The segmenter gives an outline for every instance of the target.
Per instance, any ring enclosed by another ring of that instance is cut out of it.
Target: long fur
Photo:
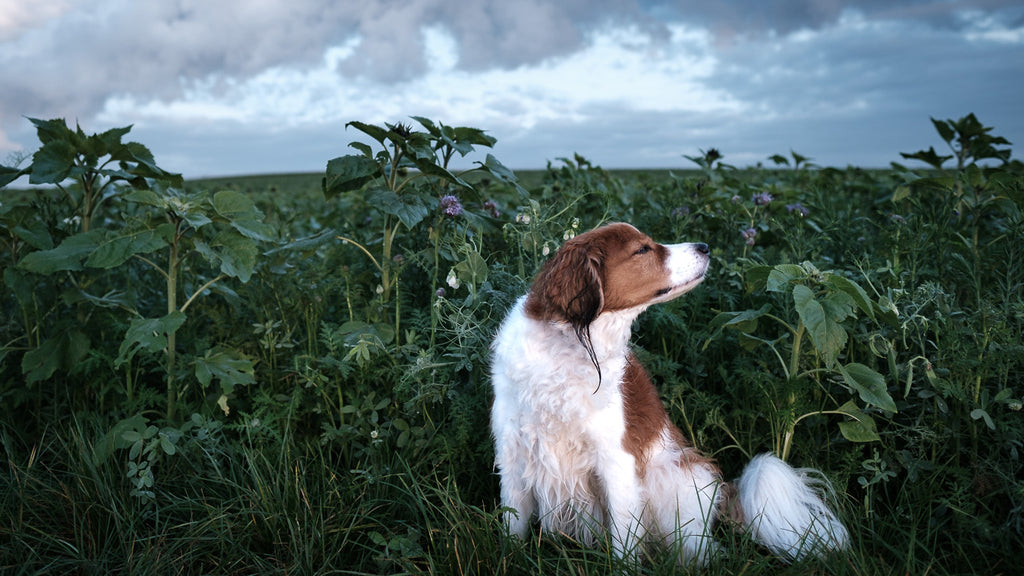
[[[708,247],[702,244],[659,245],[630,225],[613,224],[586,233],[568,241],[540,271],[531,288],[509,312],[493,343],[492,378],[494,393],[491,420],[506,526],[512,535],[525,537],[535,517],[542,530],[564,533],[590,545],[609,535],[616,555],[631,558],[647,543],[657,541],[676,549],[682,563],[704,563],[717,548],[711,537],[712,526],[725,515],[735,519],[754,539],[787,560],[845,547],[848,536],[845,528],[822,498],[814,471],[797,470],[769,453],[754,458],[735,483],[725,483],[716,464],[691,446],[670,420],[648,375],[628,348],[633,321],[650,305],[672,299],[700,284],[708,266]]]

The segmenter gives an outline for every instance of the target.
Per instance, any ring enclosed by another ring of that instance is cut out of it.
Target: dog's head
[[[568,322],[593,358],[589,334],[589,326],[604,312],[634,310],[638,314],[648,306],[673,299],[692,289],[703,280],[709,261],[709,249],[704,243],[659,244],[629,224],[615,223],[581,234],[566,242],[542,268],[534,282],[527,300],[527,314],[537,319]]]

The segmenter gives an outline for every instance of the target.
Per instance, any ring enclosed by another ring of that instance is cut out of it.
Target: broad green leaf
[[[843,413],[850,417],[853,421],[844,421],[839,424],[841,432],[845,438],[853,442],[868,442],[881,440],[877,433],[876,425],[872,417],[859,408],[854,401],[850,400],[836,410]]]
[[[711,330],[711,334],[705,342],[703,349],[706,349],[710,342],[715,338],[726,328],[737,330],[743,333],[751,333],[755,331],[758,325],[758,320],[770,311],[771,307],[768,303],[757,310],[747,310],[740,312],[722,312],[716,315],[711,321],[707,327]]]
[[[160,352],[167,348],[168,334],[174,333],[182,326],[186,319],[185,314],[175,311],[161,318],[143,318],[133,319],[120,346],[118,357],[115,361],[115,368],[134,357],[139,351]]]
[[[41,250],[53,249],[53,240],[46,224],[34,215],[29,213],[35,211],[31,208],[27,207],[18,207],[14,212],[25,212],[18,215],[17,222],[12,222],[13,226],[9,227],[10,233],[22,240],[34,248]],[[4,225],[0,220],[0,228]]]
[[[110,235],[91,253],[86,261],[86,265],[90,267],[110,269],[122,264],[136,254],[147,254],[165,247],[167,243],[157,230],[143,230],[133,233],[121,232]]]
[[[749,293],[756,292],[767,289],[767,284],[769,276],[774,268],[770,266],[762,265],[753,266],[745,270],[743,276],[746,289]]]
[[[389,190],[381,189],[372,191],[367,195],[367,201],[382,212],[395,216],[410,230],[428,215],[430,210],[419,195],[399,195]]]
[[[213,205],[218,214],[228,220],[232,226],[241,234],[254,240],[265,241],[273,241],[274,231],[273,227],[263,222],[263,215],[248,196],[239,192],[229,190],[217,192],[213,198]]]
[[[848,336],[845,329],[839,324],[829,317],[822,305],[816,298],[812,290],[806,286],[798,284],[793,287],[793,297],[796,310],[807,331],[813,344],[826,363],[830,367],[834,365],[839,354],[847,342]]]
[[[835,323],[839,323],[848,318],[855,317],[854,308],[854,299],[844,292],[838,291],[831,291],[818,299],[827,317]]]
[[[18,264],[19,268],[39,274],[51,274],[56,271],[71,270],[81,270],[83,260],[91,254],[103,239],[104,230],[93,230],[87,233],[81,233],[68,237],[56,248],[28,253]]]
[[[955,130],[949,121],[943,120],[937,120],[934,118],[929,118],[942,139],[950,144],[955,137]]]
[[[26,383],[30,385],[37,382],[49,379],[57,370],[70,371],[84,359],[90,348],[91,344],[89,338],[79,330],[67,330],[56,336],[46,340],[38,347],[25,353],[22,359],[21,369],[26,378]]]
[[[253,200],[245,194],[234,190],[223,190],[215,193],[212,201],[214,208],[221,216],[230,221],[239,218],[247,218],[252,217],[253,213],[260,214]]]
[[[235,386],[255,384],[255,364],[252,358],[237,350],[223,347],[208,350],[204,356],[195,358],[195,375],[204,388],[208,387],[215,377],[220,384],[224,395],[228,395],[232,393]]]
[[[293,240],[264,252],[264,255],[269,256],[282,252],[290,251],[294,250],[304,252],[315,250],[327,242],[333,239],[337,233],[335,229],[329,228],[310,236]]]
[[[251,239],[233,231],[225,230],[216,236],[213,242],[213,247],[218,248],[217,253],[221,263],[221,271],[230,276],[235,277],[244,282],[248,282],[254,270],[259,251],[255,242]]]
[[[27,308],[34,298],[37,285],[37,279],[33,277],[28,273],[13,267],[5,267],[3,273],[3,283],[14,295],[23,308]]]
[[[122,147],[122,137],[129,133],[133,126],[129,125],[121,128],[113,128],[99,134],[94,135],[91,139],[94,139],[103,145],[97,149],[98,155],[102,156],[108,154],[115,150]]]
[[[921,161],[936,169],[941,169],[944,162],[953,158],[952,155],[938,155],[932,146],[926,151],[922,150],[914,153],[899,153],[904,158],[909,159],[913,159]]]
[[[512,170],[503,165],[500,161],[491,154],[487,154],[484,163],[477,162],[481,168],[503,183],[513,186],[521,198],[528,198],[529,192],[519,184],[518,179]]]
[[[329,161],[326,170],[322,185],[325,196],[329,199],[341,193],[357,190],[380,174],[380,167],[376,161],[365,156],[346,155]]]
[[[845,365],[838,365],[837,367],[847,385],[858,393],[861,399],[865,402],[892,413],[897,412],[896,404],[887,390],[884,377],[879,373],[867,366],[859,363],[850,363]]]
[[[72,176],[72,172],[75,168],[76,151],[72,144],[64,140],[53,140],[40,148],[33,156],[29,182],[33,184],[60,183]]]
[[[464,188],[472,189],[471,185],[449,171],[436,164],[436,159],[428,146],[423,155],[413,157],[413,162],[417,169],[425,175],[432,176],[455,183]]]
[[[67,125],[65,119],[57,119],[43,120],[32,118],[27,119],[36,127],[38,140],[44,145],[55,140],[64,140],[70,143],[72,138],[73,134]]]
[[[0,165],[0,188],[4,187],[24,175],[29,173],[29,168],[23,169],[15,167],[11,167]]]
[[[123,196],[125,200],[159,208],[166,208],[166,202],[154,191],[150,189],[140,189],[138,190],[134,190]]]
[[[477,286],[486,281],[488,274],[488,268],[485,260],[477,251],[471,251],[464,260],[455,265],[455,269],[460,279]]]
[[[368,135],[374,139],[379,143],[383,145],[387,139],[389,134],[388,130],[381,128],[377,126],[357,121],[351,121],[346,124],[346,127],[351,126]]]
[[[801,266],[793,264],[780,264],[772,268],[768,276],[766,283],[766,290],[772,292],[788,292],[792,283],[807,276],[807,272]]]
[[[846,278],[832,273],[828,278],[828,282],[836,289],[841,291],[851,297],[858,308],[872,319],[874,319],[874,306],[867,293],[861,286]]]
[[[861,420],[845,421],[839,423],[840,431],[844,438],[852,442],[864,443],[876,441],[880,440],[874,420],[869,417]]]

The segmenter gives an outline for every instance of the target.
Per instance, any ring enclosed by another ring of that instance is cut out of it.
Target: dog
[[[607,536],[616,557],[635,560],[645,546],[654,543],[670,546],[684,564],[704,565],[719,547],[710,534],[716,521],[727,521],[752,535],[753,539],[788,561],[846,547],[849,533],[821,496],[819,483],[827,483],[811,470],[795,469],[770,453],[751,459],[738,480],[726,483],[714,461],[691,446],[670,419],[650,378],[629,348],[633,321],[649,306],[674,299],[701,284],[709,265],[709,247],[704,243],[659,244],[629,224],[615,222],[569,239],[542,267],[528,291],[509,311],[493,341],[491,371],[494,395],[491,422],[505,528],[512,535],[525,538],[535,516],[544,532],[562,533],[590,546]]]

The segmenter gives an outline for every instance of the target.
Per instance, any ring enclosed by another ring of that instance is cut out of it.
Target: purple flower
[[[671,212],[671,216],[675,218],[682,218],[688,216],[690,213],[690,208],[687,206],[678,207],[674,208]]]
[[[438,298],[444,298],[446,294],[445,288],[444,290],[443,286],[442,288],[438,288],[435,292],[435,296]]]
[[[445,195],[440,200],[440,207],[444,215],[451,218],[455,218],[462,214],[463,208],[458,198],[453,195]]]
[[[810,211],[798,202],[794,204],[787,204],[786,208],[788,212],[797,212],[801,216],[806,216]]]
[[[500,216],[500,211],[498,208],[497,203],[493,200],[487,200],[483,205],[483,207],[492,217],[497,218]]]
[[[747,245],[753,246],[755,243],[755,238],[757,234],[757,230],[751,227],[741,231],[741,235],[745,240]]]
[[[774,199],[770,193],[766,192],[760,192],[760,193],[753,195],[752,199],[755,205],[759,206],[766,205],[772,202]]]

